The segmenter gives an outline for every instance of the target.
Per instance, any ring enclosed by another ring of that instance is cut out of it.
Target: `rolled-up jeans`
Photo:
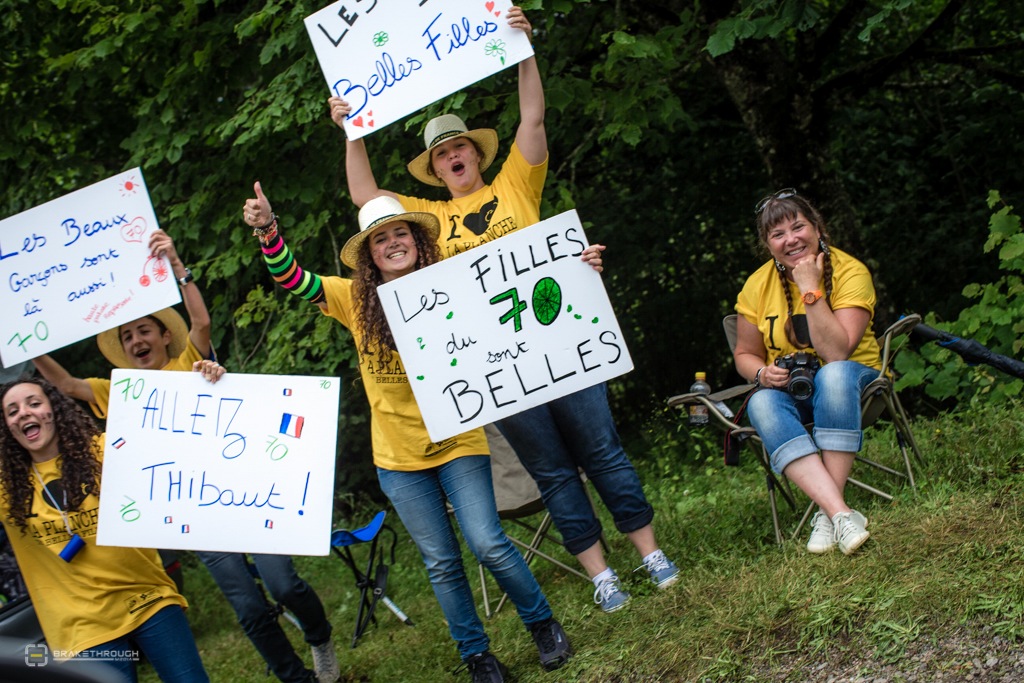
[[[602,529],[579,474],[581,468],[592,483],[611,514],[617,529],[628,534],[652,523],[654,511],[645,496],[637,472],[622,447],[607,400],[606,384],[600,383],[500,420],[496,424],[538,486],[545,504],[568,552],[576,556],[599,541]]]
[[[797,401],[786,389],[763,388],[756,391],[750,398],[747,408],[749,418],[768,451],[773,472],[781,474],[789,464],[800,458],[822,450],[855,453],[860,451],[862,444],[861,413],[861,395],[864,388],[879,375],[879,370],[854,361],[834,361],[822,366],[814,376],[814,391],[811,398]],[[812,433],[808,433],[803,425],[813,421],[814,425]]]

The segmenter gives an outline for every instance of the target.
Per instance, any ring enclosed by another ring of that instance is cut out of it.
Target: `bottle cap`
[[[704,372],[696,372],[695,377],[695,379],[700,380],[705,380],[706,378],[706,373]]]

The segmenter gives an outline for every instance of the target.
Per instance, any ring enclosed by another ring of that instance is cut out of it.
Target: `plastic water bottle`
[[[708,424],[709,420],[709,411],[707,406],[699,402],[689,405],[689,426],[702,426]],[[709,395],[712,390],[706,381],[706,374],[698,371],[695,375],[695,380],[688,392],[698,394]]]

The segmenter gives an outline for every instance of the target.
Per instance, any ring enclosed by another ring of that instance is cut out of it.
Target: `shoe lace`
[[[854,531],[854,525],[851,523],[849,515],[840,513],[837,517],[836,521],[833,522],[834,530],[834,540],[838,542],[842,541],[844,537]]]
[[[656,553],[646,562],[635,570],[646,569],[651,574],[668,569],[670,566],[669,560],[661,550]]]
[[[822,511],[815,514],[812,523],[812,533],[830,535],[834,534],[834,528],[831,520]]]
[[[554,630],[551,626],[550,622],[544,622],[534,626],[532,632],[535,642],[540,650],[544,653],[548,653],[553,651],[557,648],[557,643],[554,634]]]
[[[599,605],[616,593],[620,592],[616,578],[612,577],[601,581],[597,586],[594,595],[594,602]]]

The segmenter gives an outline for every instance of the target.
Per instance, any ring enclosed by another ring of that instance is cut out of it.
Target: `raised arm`
[[[396,194],[378,187],[369,159],[364,141],[360,139],[353,141],[346,139],[346,175],[349,192],[354,204],[360,208],[368,201],[376,196],[385,195],[397,198]],[[351,112],[351,107],[346,101],[339,97],[332,97],[328,99],[331,119],[344,131],[343,123]]]
[[[155,230],[150,237],[149,246],[154,256],[165,257],[169,260],[174,277],[179,283],[185,308],[189,316],[190,326],[189,336],[193,344],[204,358],[211,356],[211,317],[196,282],[191,278],[191,273],[186,267],[177,253],[172,240],[168,234],[162,230]],[[187,283],[181,284],[183,279],[187,279]]]
[[[79,400],[95,404],[95,397],[92,389],[86,380],[72,376],[66,369],[49,355],[43,355],[32,359],[38,372],[49,382],[66,395]]]
[[[547,157],[546,131],[544,126],[545,102],[543,87],[536,58],[532,56],[518,64],[519,77],[520,124],[516,134],[516,143],[528,163],[535,165],[542,163]],[[521,8],[514,6],[509,9],[507,16],[509,25],[513,28],[523,30],[532,40],[532,28]]]
[[[272,212],[270,203],[262,191],[261,185],[258,181],[254,184],[255,198],[246,199],[243,209],[243,219],[253,230],[253,234],[258,237],[267,267],[276,282],[290,292],[316,305],[323,311],[327,311],[327,304],[320,276],[300,267],[279,232],[277,221]]]

